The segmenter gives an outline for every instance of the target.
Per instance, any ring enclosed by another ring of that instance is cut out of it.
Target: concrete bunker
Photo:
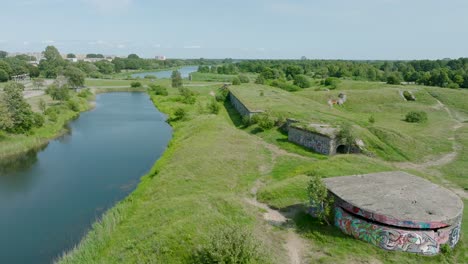
[[[360,149],[357,144],[352,146],[343,143],[338,135],[339,129],[330,125],[324,124],[302,124],[293,119],[287,119],[286,128],[288,135],[288,140],[302,146],[322,154],[327,155],[354,153],[360,153]]]
[[[430,255],[435,255],[439,253],[442,245],[447,245],[453,248],[459,242],[463,210],[463,203],[457,195],[448,190],[419,177],[403,172],[398,171],[328,178],[324,180],[329,192],[335,197],[334,210],[334,224],[343,232],[356,238],[368,242],[385,250],[400,251]]]

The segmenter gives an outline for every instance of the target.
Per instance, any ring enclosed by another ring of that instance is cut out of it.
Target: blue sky
[[[2,9],[0,17],[0,50],[13,51],[41,51],[48,45],[55,45],[61,52],[119,54],[136,53],[144,57],[163,55],[174,58],[299,58],[303,56],[313,59],[427,59],[468,57],[468,0],[260,0],[202,0],[198,1],[180,0],[167,1],[155,0],[0,0]]]

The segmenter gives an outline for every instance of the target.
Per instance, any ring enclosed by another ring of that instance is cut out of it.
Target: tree
[[[43,53],[44,56],[47,61],[59,61],[63,60],[57,48],[53,46],[47,46],[44,52]]]
[[[10,65],[5,61],[4,60],[0,60],[0,70],[4,70],[8,75],[11,75],[12,73],[12,69]]]
[[[5,70],[1,69],[0,70],[0,82],[5,82],[9,80],[9,76],[7,72]]]
[[[347,153],[349,154],[353,145],[354,145],[356,140],[352,125],[348,123],[343,123],[340,128],[340,130],[338,134],[338,137],[341,141],[341,143],[347,146]]]
[[[171,76],[172,82],[172,87],[174,88],[178,88],[183,86],[183,80],[180,72],[176,70],[174,71],[173,71]]]
[[[14,83],[10,83],[5,86],[4,91],[4,101],[7,110],[11,118],[12,122],[12,126],[6,129],[7,132],[16,133],[24,133],[28,131],[33,127],[34,123],[34,117],[33,112],[30,105],[26,101],[23,97],[24,86],[22,84]]]
[[[39,101],[39,107],[42,113],[46,113],[45,112],[47,109],[47,104],[44,99],[41,98]]]
[[[294,85],[298,86],[302,88],[309,88],[311,86],[311,82],[309,80],[307,76],[300,74],[301,75],[296,75],[294,78]]]
[[[76,58],[76,55],[72,53],[68,53],[70,54],[67,54],[67,58]]]
[[[399,74],[398,73],[394,73],[387,77],[387,84],[397,85],[401,84],[401,78]]]
[[[238,77],[241,83],[248,83],[250,82],[250,78],[246,75],[241,74],[239,75],[238,76]]]
[[[135,81],[133,82],[131,82],[130,86],[133,88],[138,88],[142,87],[142,86],[141,82]]]
[[[309,201],[309,203],[313,211],[313,213],[319,220],[324,222],[328,225],[330,225],[330,220],[332,213],[333,200],[329,194],[326,186],[321,177],[316,175],[313,171],[306,174],[311,177],[308,185],[307,190]]]
[[[40,89],[39,88],[44,86],[45,84],[45,80],[41,78],[36,78],[34,79],[33,80],[33,87],[35,87],[36,89]]]
[[[46,93],[50,95],[51,96],[53,100],[65,101],[69,99],[70,97],[69,92],[68,85],[66,85],[60,86],[55,83],[51,85],[46,89]]]
[[[13,127],[13,121],[6,102],[2,95],[0,95],[0,130],[8,131],[9,130]]]
[[[140,59],[140,57],[136,54],[130,54],[130,56],[129,54],[127,58],[130,59]]]
[[[78,68],[73,66],[69,66],[65,69],[64,74],[64,75],[68,80],[68,84],[73,88],[81,87],[84,86],[84,85],[86,74]]]
[[[232,80],[232,85],[240,85],[241,83],[240,79],[238,77],[234,77]]]
[[[265,82],[265,78],[261,75],[259,75],[255,81],[256,84],[264,84]]]
[[[41,60],[40,65],[39,63],[39,68],[45,77],[50,78],[56,78],[60,73],[66,65],[66,61],[64,61],[59,52],[54,46],[48,46],[43,53],[45,58],[45,60]]]
[[[8,56],[8,52],[4,51],[0,51],[0,59],[6,58]]]
[[[95,66],[97,66],[99,70],[102,74],[110,74],[114,73],[115,69],[115,65],[112,63],[108,61],[102,60],[104,61],[99,61],[95,63]]]

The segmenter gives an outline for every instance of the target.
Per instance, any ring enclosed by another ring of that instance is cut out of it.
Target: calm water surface
[[[169,78],[171,78],[171,73],[172,75],[173,70],[167,70],[169,71],[164,71],[148,72],[133,74],[132,77],[135,78],[140,77],[138,78],[143,78],[147,75],[151,75],[155,76],[160,79]],[[198,70],[198,66],[187,66],[179,69],[178,69],[182,76],[182,78],[188,78],[190,74],[197,71]]]
[[[93,111],[82,113],[80,118],[70,123],[71,133],[57,140],[52,141],[46,148],[38,152],[33,151],[15,160],[0,162],[0,263],[50,263],[62,252],[71,248],[85,235],[90,226],[104,211],[129,194],[136,186],[141,176],[148,172],[151,167],[164,151],[171,137],[171,128],[165,121],[165,116],[155,108],[145,93],[111,93],[97,96],[97,106]]]

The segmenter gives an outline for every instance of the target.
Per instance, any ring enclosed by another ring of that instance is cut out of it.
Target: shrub
[[[403,94],[404,98],[409,101],[415,101],[415,97],[408,91],[404,91]]]
[[[321,221],[327,223],[329,226],[331,222],[333,201],[332,196],[329,195],[328,190],[325,184],[321,178],[314,172],[308,172],[307,175],[311,177],[309,183],[307,187],[307,191],[310,205],[312,209],[314,215]]]
[[[207,104],[207,108],[210,113],[214,114],[218,114],[220,109],[220,107],[218,103],[215,99],[213,99]]]
[[[181,108],[177,108],[174,113],[174,117],[173,119],[174,121],[183,120],[186,118],[187,114],[185,110],[186,109]]]
[[[398,73],[394,73],[387,77],[387,84],[397,85],[401,84],[401,78],[399,74]]]
[[[91,89],[85,89],[81,90],[78,94],[78,97],[85,98],[85,99],[89,98],[92,94],[93,93],[89,90]]]
[[[131,82],[130,86],[133,88],[138,88],[142,87],[142,86],[141,82],[135,81],[133,82]]]
[[[243,115],[245,116],[242,116],[242,124],[246,127],[248,127],[254,123],[253,121],[255,121],[247,115]]]
[[[341,81],[337,78],[333,77],[329,77],[327,78],[323,81],[323,85],[327,86],[328,88],[332,90],[337,88],[337,86],[340,82]]]
[[[406,122],[415,123],[421,123],[427,121],[427,115],[425,112],[421,111],[412,111],[408,113],[407,112],[405,119]]]
[[[252,233],[239,227],[228,227],[223,229],[214,231],[206,244],[194,250],[191,259],[191,263],[195,264],[212,264],[216,263],[233,264],[243,264],[266,263],[270,262],[265,255],[262,254],[261,246],[261,242],[256,240],[252,235]]]
[[[43,115],[39,113],[34,113],[33,115],[33,119],[34,127],[38,127],[36,128],[42,127],[45,121],[45,119]]]
[[[47,104],[44,99],[41,98],[39,101],[39,108],[43,114],[44,114],[47,108]]]
[[[74,100],[68,100],[67,103],[67,107],[71,110],[75,112],[79,112],[80,110],[80,106],[78,102]]]
[[[221,89],[215,94],[216,101],[221,102],[227,101],[226,100],[229,94],[229,90],[227,89]]]
[[[288,83],[284,81],[278,80],[274,80],[271,84],[271,86],[277,87],[284,90],[292,92],[301,90],[301,88],[295,85]]]
[[[154,80],[158,78],[157,77],[153,75],[146,75],[145,74],[144,79]]]
[[[150,91],[154,92],[155,95],[167,96],[168,95],[168,91],[166,87],[160,86],[161,85],[150,84],[149,87]]]
[[[238,77],[234,77],[232,81],[232,85],[240,85],[241,83],[240,79]]]
[[[0,70],[0,82],[4,82],[8,81],[9,77],[8,73],[5,70],[1,69]]]
[[[253,118],[260,128],[265,131],[266,130],[268,130],[274,127],[275,123],[275,118],[268,113],[262,113],[254,116]]]
[[[259,75],[255,81],[256,84],[264,84],[265,82],[265,78],[261,75]]]
[[[69,87],[67,85],[63,85],[62,88],[55,84],[52,84],[45,90],[46,94],[50,95],[51,96],[53,100],[65,101],[69,99],[70,97],[69,91]]]
[[[182,102],[188,104],[193,104],[196,102],[195,93],[189,89],[185,87],[179,87],[178,89],[180,94],[182,97]]]
[[[250,81],[249,77],[245,75],[239,75],[238,77],[241,83],[249,83]]]
[[[373,115],[371,115],[368,120],[370,122],[368,123],[374,124],[375,123],[375,119]]]
[[[302,88],[309,88],[311,85],[311,83],[307,76],[303,75],[298,75],[294,76],[294,85],[295,85]]]
[[[264,96],[264,92],[265,91],[261,90],[259,95],[262,96]]]
[[[48,113],[47,114],[48,119],[52,122],[56,122],[58,120],[58,116],[57,112],[53,111],[51,111]],[[48,110],[51,109],[50,107]]]

